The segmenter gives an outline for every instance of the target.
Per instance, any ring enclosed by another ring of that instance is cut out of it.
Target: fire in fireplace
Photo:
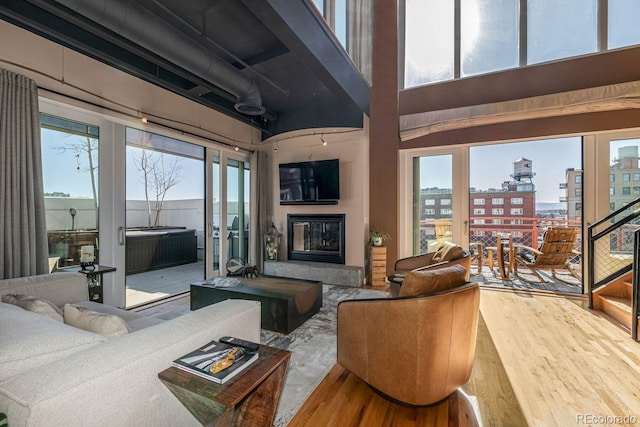
[[[287,217],[288,232],[287,243],[288,260],[310,261],[345,264],[345,214],[312,215],[300,214],[290,214]]]

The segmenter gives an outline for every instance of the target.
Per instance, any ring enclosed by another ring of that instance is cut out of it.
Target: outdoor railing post
[[[595,243],[593,237],[593,227],[589,226],[587,230],[587,244],[588,248],[587,255],[587,262],[588,278],[587,283],[588,303],[588,307],[593,310],[593,291],[595,268],[594,264],[595,256],[594,252],[595,248]]]

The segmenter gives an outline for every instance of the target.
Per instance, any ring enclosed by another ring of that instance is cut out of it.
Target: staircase
[[[593,292],[593,308],[597,310],[602,311],[630,330],[632,326],[632,273],[629,272],[605,286],[599,288]]]
[[[587,234],[588,253],[586,266],[588,271],[587,286],[590,308],[601,311],[605,313],[630,331],[632,339],[640,342],[640,197],[633,202],[613,212],[588,227]]]

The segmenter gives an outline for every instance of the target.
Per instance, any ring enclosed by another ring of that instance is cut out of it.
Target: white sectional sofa
[[[200,424],[159,380],[156,375],[169,366],[173,360],[213,339],[229,334],[255,342],[260,341],[260,306],[257,301],[229,300],[200,309],[168,321],[143,317],[131,312],[88,301],[86,278],[80,273],[54,273],[24,278],[0,280],[0,294],[22,294],[45,298],[62,307],[65,303],[78,303],[93,310],[119,315],[127,322],[132,332],[111,338],[76,328],[10,304],[0,303],[0,412],[7,415],[10,427],[29,426],[196,426]]]

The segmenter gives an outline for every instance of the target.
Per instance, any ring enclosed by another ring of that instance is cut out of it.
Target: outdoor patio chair
[[[542,282],[546,282],[537,270],[543,269],[547,270],[551,270],[553,277],[565,283],[571,283],[556,276],[556,270],[559,269],[567,270],[572,276],[581,282],[581,278],[569,264],[570,259],[581,253],[575,249],[576,240],[580,230],[575,227],[549,227],[545,232],[543,241],[538,250],[536,249],[522,245],[515,245],[515,253],[514,274],[526,281],[529,281],[518,274],[518,265],[523,265],[530,269],[533,274]]]

